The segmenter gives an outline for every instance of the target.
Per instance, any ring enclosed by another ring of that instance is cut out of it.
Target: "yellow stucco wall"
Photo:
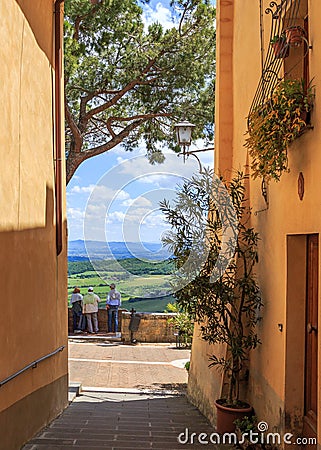
[[[4,379],[33,361],[53,351],[60,346],[67,345],[67,324],[66,301],[67,292],[66,233],[65,204],[62,205],[64,222],[63,252],[57,257],[56,253],[54,143],[54,60],[53,56],[54,29],[53,0],[15,1],[0,2],[1,25],[0,30],[0,57],[1,63],[0,78],[2,111],[0,125],[1,168],[0,185],[0,256],[1,302],[3,318],[0,334],[1,349],[0,380]],[[0,388],[0,426],[6,426],[6,437],[1,439],[0,448],[5,450],[19,448],[19,444],[47,422],[56,413],[67,404],[67,349],[11,381]],[[20,424],[18,433],[10,411],[16,411],[18,421],[20,412],[26,414],[24,424]],[[53,387],[59,384],[59,392]]]
[[[282,175],[280,183],[271,182],[269,186],[269,209],[252,215],[252,224],[260,234],[258,277],[264,303],[263,320],[258,329],[263,344],[251,354],[249,383],[247,397],[252,403],[260,420],[266,420],[272,429],[283,431],[294,426],[300,427],[299,414],[302,420],[304,338],[304,313],[305,275],[300,276],[305,269],[305,235],[312,233],[321,233],[321,204],[319,187],[321,179],[320,123],[321,49],[321,30],[317,19],[321,13],[321,1],[311,0],[308,2],[309,12],[310,42],[314,48],[309,51],[310,78],[316,87],[316,95],[312,118],[313,128],[294,142],[288,152],[290,172]],[[228,169],[246,169],[248,157],[244,144],[247,127],[246,119],[261,73],[260,16],[259,2],[251,0],[233,1],[219,0],[217,4],[217,64],[216,123],[216,171],[226,173]],[[202,406],[205,414],[216,398],[211,397],[212,392],[219,392],[219,377],[212,377],[205,364],[208,347],[195,336],[195,342],[193,346],[191,368],[203,360],[203,377],[191,370],[190,381],[191,399]],[[248,192],[253,213],[266,207],[261,192],[261,180],[251,180]],[[264,55],[267,50],[271,19],[264,11],[269,5],[270,1],[264,0],[262,4],[264,39]],[[305,190],[303,201],[298,197],[298,178],[300,171],[304,174]],[[321,315],[320,288],[321,273],[319,273],[319,324]],[[321,430],[319,413],[318,435],[320,442]],[[319,374],[320,370],[320,336],[319,332]],[[226,73],[226,69],[232,68],[232,73]],[[280,332],[279,323],[284,327]],[[223,102],[226,94],[227,102]]]

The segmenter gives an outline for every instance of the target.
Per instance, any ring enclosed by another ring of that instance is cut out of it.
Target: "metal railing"
[[[278,3],[273,0],[265,11],[271,18],[271,27],[269,40],[269,44],[265,58],[263,62],[261,77],[250,108],[249,115],[260,106],[265,104],[270,99],[276,85],[282,80],[285,74],[282,73],[283,65],[283,59],[288,55],[290,44],[285,37],[285,30],[298,25],[300,5],[301,0],[282,0]],[[273,41],[279,39],[283,39],[283,44],[278,54],[273,47]],[[310,47],[303,33],[302,40],[306,44],[307,52]],[[297,62],[294,67],[286,69],[288,74],[297,64]],[[261,40],[264,33],[261,29]],[[261,42],[261,50],[263,53],[263,46]],[[261,28],[263,26],[261,22]]]
[[[34,361],[18,371],[1,381],[0,382],[0,387],[1,387],[18,376],[26,371],[31,368],[36,368],[38,364],[39,363],[51,357],[64,350],[65,346],[60,346],[54,351]]]

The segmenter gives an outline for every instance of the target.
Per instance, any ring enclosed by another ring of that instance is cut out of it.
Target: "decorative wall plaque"
[[[304,196],[304,177],[302,172],[301,171],[298,177],[298,195],[300,200],[302,201]]]

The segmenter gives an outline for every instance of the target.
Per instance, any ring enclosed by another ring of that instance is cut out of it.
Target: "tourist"
[[[78,333],[84,330],[85,328],[85,320],[86,320],[82,313],[82,305],[83,297],[80,293],[80,289],[77,287],[75,287],[72,294],[71,299],[72,310],[73,316],[73,331],[74,333]]]
[[[106,307],[106,308],[108,312],[108,331],[109,333],[113,332],[113,324],[114,326],[114,332],[117,333],[118,329],[118,309],[121,304],[121,294],[116,290],[116,286],[113,282],[110,286],[110,291],[107,296]]]
[[[86,316],[88,329],[89,333],[96,333],[99,331],[98,326],[98,306],[100,299],[98,295],[94,294],[93,287],[88,287],[88,293],[84,295],[83,300],[83,314]]]

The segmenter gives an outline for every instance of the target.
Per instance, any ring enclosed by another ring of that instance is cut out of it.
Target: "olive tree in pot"
[[[252,408],[240,399],[240,378],[251,350],[257,347],[260,342],[255,327],[259,319],[258,312],[262,305],[259,287],[254,272],[254,267],[258,260],[258,235],[250,225],[250,210],[246,205],[244,182],[246,178],[241,172],[237,172],[228,184],[214,175],[211,169],[203,169],[199,175],[187,180],[178,189],[177,196],[173,203],[165,200],[159,205],[172,229],[163,237],[163,243],[171,250],[177,271],[172,282],[177,303],[200,324],[202,338],[212,344],[226,344],[225,356],[210,355],[208,366],[223,370],[228,383],[228,388],[223,398],[216,400],[217,414],[217,430],[221,433],[235,430],[234,420],[249,414]],[[221,417],[227,413],[227,422]]]

